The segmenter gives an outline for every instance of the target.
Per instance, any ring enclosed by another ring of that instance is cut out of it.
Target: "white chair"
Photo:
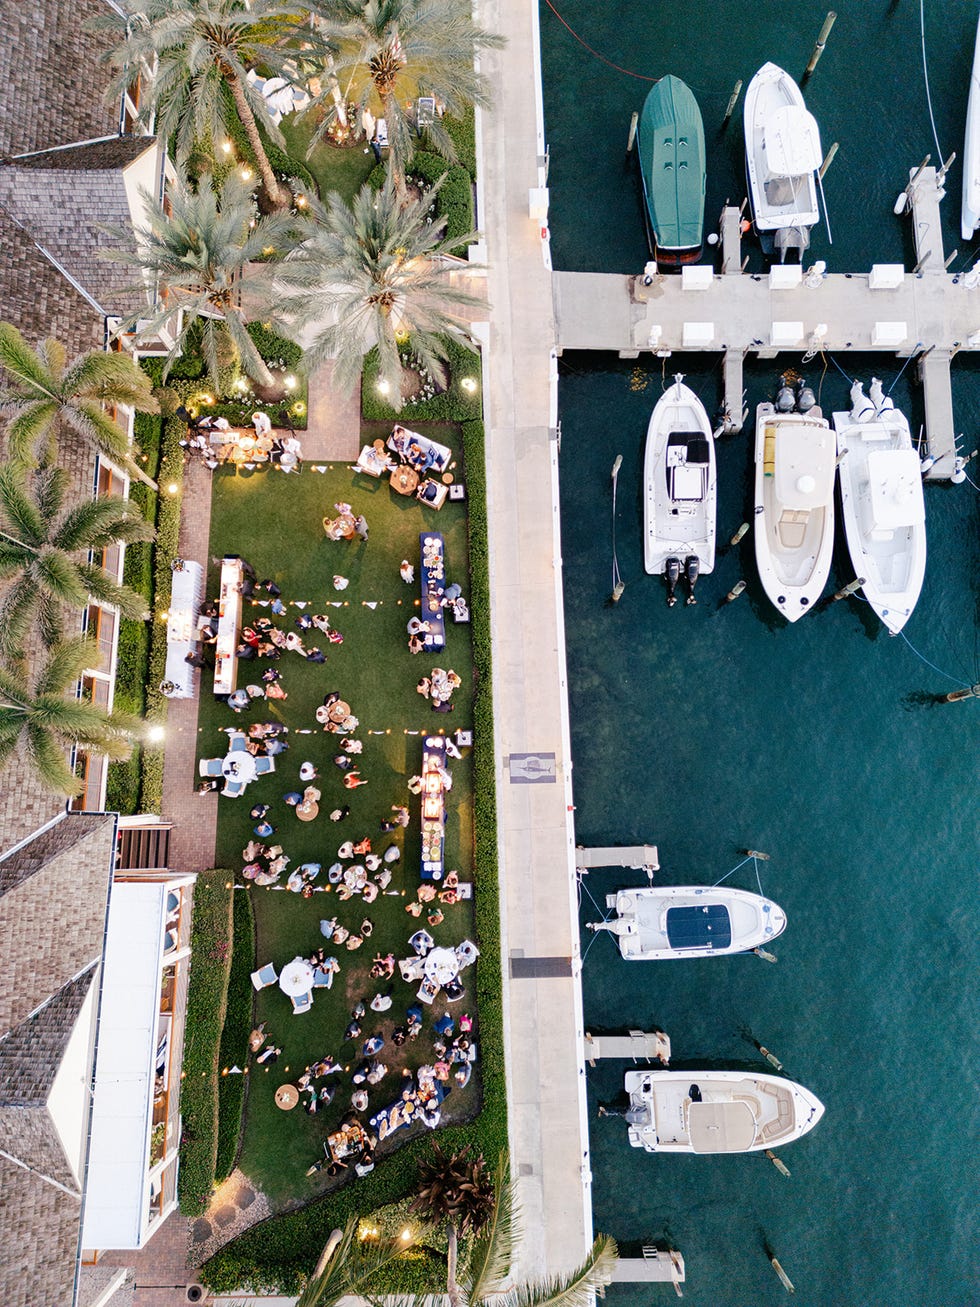
[[[239,731],[229,732],[229,752],[242,752],[247,751],[247,737],[245,733]]]
[[[261,968],[251,973],[252,984],[256,990],[260,990],[264,988],[275,984],[278,978],[277,973],[273,964],[270,963],[265,965]]]
[[[307,1011],[311,1009],[313,1001],[311,993],[308,992],[298,996],[292,996],[291,1000],[294,1014],[299,1014]]]
[[[199,775],[202,777],[218,777],[222,775],[223,760],[219,758],[214,759],[203,759],[199,761]]]
[[[270,756],[258,756],[255,760],[255,769],[256,775],[263,775],[271,773],[275,771],[275,765],[274,758]]]
[[[221,793],[228,797],[240,797],[246,788],[243,782],[229,778],[226,781]]]
[[[417,957],[400,960],[398,964],[400,973],[404,982],[411,983],[421,979],[424,974],[424,964],[421,958]]]
[[[334,975],[334,971],[331,967],[326,970],[317,967],[314,972],[313,981],[314,988],[321,987],[331,988],[333,983]]]
[[[408,942],[411,948],[422,958],[434,947],[435,942],[432,936],[425,929],[420,929],[411,936]]]
[[[455,948],[455,952],[457,960],[461,969],[470,966],[475,962],[479,955],[479,950],[471,940],[465,940]]]

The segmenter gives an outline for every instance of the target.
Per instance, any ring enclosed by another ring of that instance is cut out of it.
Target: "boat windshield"
[[[697,948],[720,949],[730,947],[732,937],[730,916],[724,904],[673,907],[668,909],[666,922],[668,942],[672,949],[692,949]]]

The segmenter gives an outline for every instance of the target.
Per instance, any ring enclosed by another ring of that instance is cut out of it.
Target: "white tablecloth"
[[[186,663],[186,655],[192,651],[196,639],[197,612],[203,599],[204,587],[204,574],[202,566],[194,561],[184,560],[182,570],[172,572],[172,587],[167,634],[167,651],[165,679],[177,687],[169,697],[192,698],[195,692],[196,669]]]

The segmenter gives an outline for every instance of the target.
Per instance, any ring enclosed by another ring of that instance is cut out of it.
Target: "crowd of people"
[[[271,417],[260,409],[251,415],[252,430],[239,430],[222,415],[195,416],[182,404],[175,412],[187,425],[186,437],[179,442],[188,457],[199,457],[206,467],[213,470],[223,463],[232,462],[252,470],[260,466],[272,466],[288,472],[300,470],[302,458],[302,447],[287,412],[281,411],[278,415],[279,427],[289,429],[290,435],[274,434]]]

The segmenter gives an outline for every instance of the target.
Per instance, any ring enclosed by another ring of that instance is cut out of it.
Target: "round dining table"
[[[346,720],[351,714],[351,709],[349,704],[342,700],[337,700],[330,705],[327,713],[329,720],[335,724],[340,724]]]
[[[393,471],[390,478],[390,483],[392,487],[398,494],[407,496],[413,493],[417,489],[419,482],[419,476],[415,469],[404,463]]]
[[[239,781],[246,785],[256,778],[256,758],[246,750],[231,752],[222,760],[222,773],[225,778]]]
[[[277,1106],[283,1110],[290,1110],[296,1106],[299,1100],[299,1094],[297,1089],[291,1084],[287,1083],[280,1086],[275,1093],[275,1101]]]
[[[291,997],[297,997],[309,993],[313,986],[314,970],[304,958],[297,956],[282,969],[279,978],[279,987],[284,994]]]
[[[459,964],[454,950],[441,947],[432,949],[425,958],[423,966],[424,975],[440,987],[449,984],[459,973]]]
[[[313,820],[319,815],[319,807],[318,803],[314,801],[300,803],[295,810],[297,818],[303,822],[308,822]]]

